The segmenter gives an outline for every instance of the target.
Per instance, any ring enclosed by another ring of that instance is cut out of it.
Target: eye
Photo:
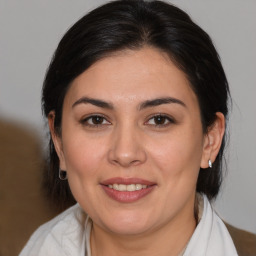
[[[96,127],[103,125],[110,125],[111,123],[104,117],[100,115],[92,115],[87,117],[81,121],[82,124],[87,126]]]
[[[174,123],[174,120],[170,117],[166,115],[161,114],[157,114],[159,115],[156,115],[152,117],[148,120],[146,124],[156,126],[163,127],[167,126],[172,123]]]

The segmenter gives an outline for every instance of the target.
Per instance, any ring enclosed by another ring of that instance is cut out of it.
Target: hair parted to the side
[[[61,136],[62,105],[67,91],[73,80],[97,61],[110,55],[114,52],[130,49],[138,50],[145,46],[150,46],[167,53],[170,58],[186,75],[199,101],[203,131],[206,133],[208,128],[212,125],[216,118],[215,112],[222,112],[227,119],[228,107],[229,89],[226,77],[217,52],[209,36],[199,26],[195,24],[185,12],[170,4],[160,1],[128,0],[121,0],[110,2],[97,8],[83,17],[69,29],[60,42],[53,57],[45,78],[42,91],[42,109],[46,118],[51,111],[55,111],[55,129],[57,134]],[[59,162],[53,143],[50,137],[49,169],[45,175],[45,182],[48,186],[51,197],[63,205],[75,202],[66,181],[58,180]],[[209,199],[215,198],[219,191],[222,179],[222,165],[225,142],[224,137],[221,148],[212,168],[200,170],[197,185],[197,191],[206,194]]]

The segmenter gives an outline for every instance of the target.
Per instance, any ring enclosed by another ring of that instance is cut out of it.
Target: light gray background
[[[229,81],[234,104],[230,122],[230,129],[231,137],[227,156],[228,164],[228,176],[216,204],[216,208],[221,217],[236,226],[256,233],[256,102],[256,0],[172,0],[171,2],[187,11],[196,22],[210,34],[219,52]],[[41,87],[45,72],[51,57],[62,35],[75,21],[89,10],[105,2],[104,0],[78,0],[74,1],[66,0],[0,0],[0,118],[13,120],[37,131],[41,138],[45,138],[45,123],[41,117],[40,98]]]

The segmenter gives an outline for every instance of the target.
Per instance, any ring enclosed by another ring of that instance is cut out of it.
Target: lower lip
[[[125,203],[129,203],[137,201],[152,192],[152,191],[155,187],[155,185],[147,187],[147,188],[139,190],[133,191],[118,191],[108,187],[109,186],[102,185],[103,190],[104,190],[109,197],[119,202]]]

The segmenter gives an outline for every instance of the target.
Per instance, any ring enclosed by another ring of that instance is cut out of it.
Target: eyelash
[[[108,119],[104,116],[99,114],[94,114],[96,115],[91,115],[81,120],[80,123],[85,126],[94,128],[98,128],[103,125],[109,125],[112,124],[108,121],[106,120]],[[90,118],[93,123],[93,118],[101,118],[99,119],[103,121],[104,122],[108,122],[106,123],[108,124],[104,123],[106,124],[102,123],[98,124],[89,123]]]
[[[175,123],[175,120],[169,116],[164,114],[156,114],[152,116],[151,116],[146,123],[146,124],[154,126],[158,128],[164,128],[170,125]],[[157,118],[162,118],[164,122],[162,123],[164,124],[149,124],[150,119],[151,120],[154,120],[155,123],[156,119]]]
[[[156,115],[152,115],[145,123],[145,124],[150,126],[154,126],[158,128],[164,128],[170,125],[175,123],[175,120],[169,116],[164,114],[154,114]],[[81,120],[80,123],[85,126],[93,128],[100,128],[100,126],[109,125],[111,125],[111,121],[110,123],[105,116],[98,114],[94,114],[96,115],[91,115]],[[162,118],[164,122],[161,124],[149,124],[150,120],[154,120],[155,123],[156,119],[157,118]],[[93,119],[96,118],[103,122],[98,124],[93,124]],[[89,120],[91,120],[91,123],[89,123]]]

